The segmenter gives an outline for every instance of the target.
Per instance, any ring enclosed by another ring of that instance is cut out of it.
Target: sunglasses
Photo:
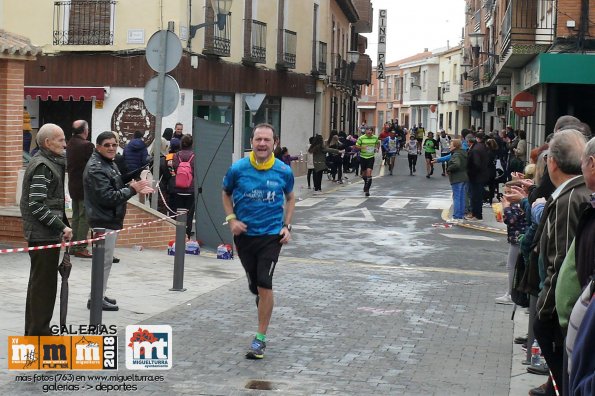
[[[117,143],[109,144],[111,143],[107,143],[100,145],[105,148],[114,148],[118,147],[118,144]]]

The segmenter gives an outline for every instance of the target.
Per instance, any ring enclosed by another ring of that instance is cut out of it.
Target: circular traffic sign
[[[519,93],[513,98],[512,103],[512,108],[515,113],[521,117],[525,117],[533,115],[536,109],[536,97],[532,94],[528,92],[524,91]]]
[[[149,65],[154,71],[167,73],[175,68],[178,64],[181,58],[183,50],[180,39],[178,37],[174,32],[167,30],[160,30],[152,35],[148,42],[146,49],[146,58]],[[161,54],[165,50],[165,64],[164,70],[159,70]],[[163,46],[162,43],[162,39],[164,39]]]
[[[165,75],[165,80],[163,94],[163,109],[162,116],[167,116],[173,113],[178,104],[180,94],[180,90],[177,81],[169,75]],[[159,76],[156,76],[147,82],[144,89],[144,99],[145,105],[149,112],[154,115],[157,114],[158,106],[158,88]]]

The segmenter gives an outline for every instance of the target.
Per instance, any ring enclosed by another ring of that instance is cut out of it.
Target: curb
[[[455,225],[465,228],[494,233],[502,235],[507,235],[506,230],[502,230],[494,227],[486,226],[479,225],[466,222],[461,223],[456,223]],[[448,219],[452,208],[452,204],[449,208],[443,209],[441,216],[442,220],[446,222]]]

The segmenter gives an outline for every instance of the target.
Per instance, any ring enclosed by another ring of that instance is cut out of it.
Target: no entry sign
[[[521,117],[525,117],[533,115],[535,111],[536,107],[536,99],[534,95],[528,92],[524,91],[517,94],[514,98],[512,102],[512,108],[515,113]]]

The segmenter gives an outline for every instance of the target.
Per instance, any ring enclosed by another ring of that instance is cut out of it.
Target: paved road
[[[276,301],[265,360],[245,361],[244,353],[255,331],[256,311],[244,279],[230,280],[213,290],[146,320],[145,324],[169,324],[174,328],[173,345],[174,369],[162,373],[165,381],[157,383],[137,382],[139,395],[183,394],[235,395],[259,393],[245,389],[248,383],[257,380],[283,394],[476,395],[508,395],[510,382],[512,325],[509,307],[494,305],[493,298],[501,293],[506,282],[503,268],[506,245],[502,236],[457,227],[446,229],[431,226],[441,222],[440,214],[449,193],[446,178],[409,177],[401,167],[394,176],[375,178],[371,198],[362,200],[361,184],[349,184],[316,198],[316,203],[304,192],[296,213],[294,242],[283,251],[275,276]],[[11,383],[0,387],[0,394],[38,390],[34,384]],[[119,374],[138,373],[120,369]],[[126,367],[121,355],[120,367]]]

